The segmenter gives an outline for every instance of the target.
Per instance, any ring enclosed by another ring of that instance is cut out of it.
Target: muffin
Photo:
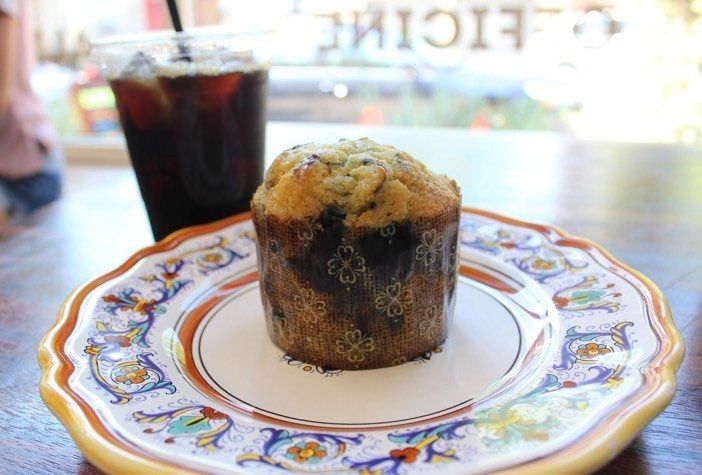
[[[417,357],[439,346],[447,336],[455,301],[457,239],[460,214],[460,191],[453,179],[430,172],[425,165],[400,150],[365,139],[341,140],[334,144],[306,144],[296,146],[281,153],[266,172],[265,181],[255,193],[251,206],[257,237],[258,264],[268,333],[275,344],[295,359],[326,368],[343,369],[369,369],[399,364]]]

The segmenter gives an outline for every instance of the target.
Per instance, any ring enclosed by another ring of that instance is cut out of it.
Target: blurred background
[[[524,130],[555,131],[583,139],[655,143],[702,144],[702,0],[502,0],[488,1],[430,0],[258,0],[250,3],[232,0],[180,0],[181,13],[186,26],[225,25],[235,30],[274,27],[277,31],[270,86],[269,119],[298,122],[313,121],[372,125],[435,126],[477,130]],[[35,5],[38,54],[41,64],[32,77],[35,87],[47,105],[48,111],[68,147],[114,141],[120,136],[112,92],[87,57],[89,40],[111,35],[171,27],[163,0],[32,0]]]

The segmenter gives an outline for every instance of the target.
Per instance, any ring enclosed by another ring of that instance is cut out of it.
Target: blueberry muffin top
[[[265,214],[284,220],[312,220],[331,210],[338,215],[344,216],[344,225],[351,227],[383,227],[395,222],[436,216],[460,205],[460,190],[454,181],[445,176],[431,172],[425,165],[408,154],[391,146],[379,144],[367,138],[355,140],[342,139],[335,144],[322,144],[310,143],[293,147],[278,155],[266,173],[265,180],[254,195],[252,206],[264,210]]]

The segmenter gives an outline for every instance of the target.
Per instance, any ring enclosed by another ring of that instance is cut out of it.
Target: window
[[[276,26],[275,54],[270,76],[269,120],[454,127],[478,130],[539,130],[565,132],[585,139],[702,143],[702,49],[691,46],[702,43],[702,1],[597,0],[590,2],[549,0],[488,0],[476,1],[438,0],[261,0],[246,2],[219,0],[182,0],[180,4],[185,26],[221,24],[238,30]],[[38,53],[41,63],[34,77],[62,136],[117,137],[118,125],[110,89],[86,58],[89,38],[170,27],[163,0],[128,0],[120,1],[36,0]]]

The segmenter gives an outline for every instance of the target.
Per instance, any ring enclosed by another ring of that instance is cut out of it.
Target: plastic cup
[[[121,124],[154,236],[158,240],[178,229],[219,219],[249,209],[250,198],[263,179],[268,68],[268,33],[232,33],[194,30],[186,32],[162,32],[111,38],[92,43],[92,56],[100,65],[114,92]]]

